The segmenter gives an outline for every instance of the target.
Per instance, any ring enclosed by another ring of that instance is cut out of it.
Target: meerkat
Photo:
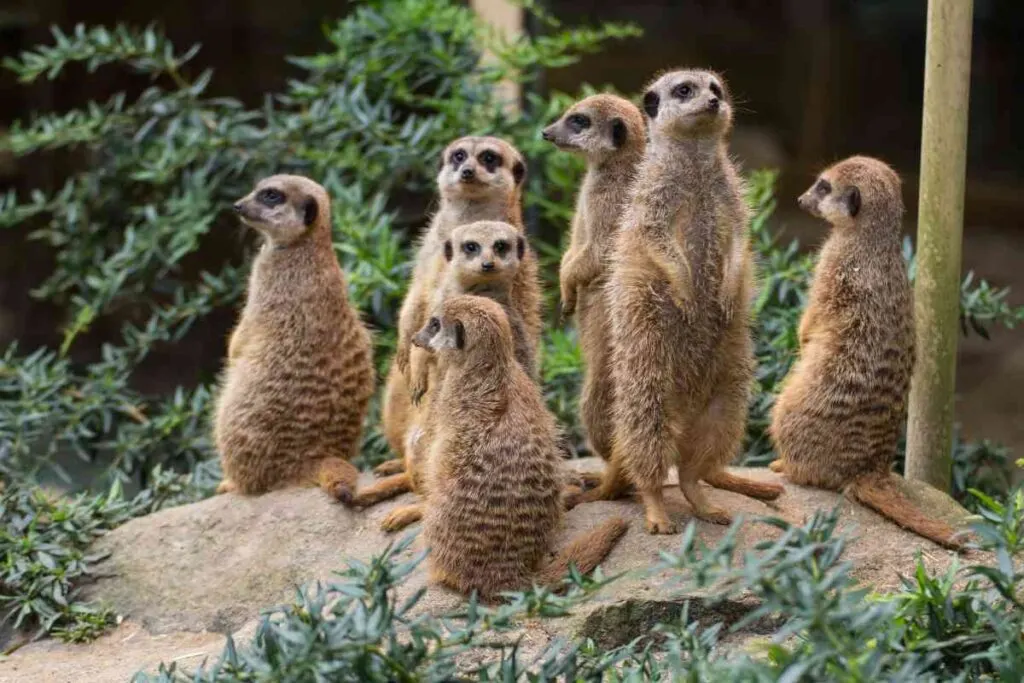
[[[547,562],[546,557],[563,520],[563,475],[556,422],[544,404],[539,388],[515,359],[513,335],[505,312],[498,302],[474,295],[462,295],[445,300],[439,315],[432,317],[413,341],[436,355],[439,384],[431,403],[434,431],[425,465],[431,499],[424,515],[424,537],[431,552],[429,556],[431,579],[465,594],[476,592],[485,601],[495,600],[503,591],[526,588],[532,580],[549,586],[562,577],[572,563],[583,573],[591,571],[609,552],[628,526],[623,519],[614,518],[571,542],[563,552]]]
[[[608,300],[604,295],[608,271],[608,256],[612,250],[627,193],[646,144],[645,122],[639,108],[624,98],[607,94],[597,94],[577,102],[556,122],[544,129],[541,137],[563,150],[582,155],[587,160],[587,171],[577,198],[569,246],[562,258],[559,273],[563,318],[575,314],[584,366],[584,376],[580,402],[580,415],[591,453],[606,459],[610,456],[612,388],[611,380]]]
[[[225,477],[217,491],[256,494],[291,485],[318,485],[336,499],[349,503],[355,494],[358,472],[349,461],[359,451],[364,420],[375,384],[370,335],[348,300],[346,281],[332,247],[330,201],[323,187],[306,177],[279,174],[260,181],[252,192],[233,205],[242,222],[266,238],[253,264],[244,309],[230,337],[227,364],[215,406],[213,436],[222,460]]]
[[[510,224],[525,235],[521,214],[521,195],[527,168],[522,154],[512,145],[496,137],[463,137],[451,142],[442,154],[437,181],[441,202],[439,209],[419,243],[410,286],[400,311],[397,347],[386,382],[382,420],[384,434],[391,448],[398,457],[379,466],[375,471],[378,476],[402,471],[410,415],[412,408],[408,387],[411,338],[423,325],[447,264],[443,257],[443,247],[455,227],[482,220],[499,221]],[[538,354],[542,329],[540,292],[537,259],[528,244],[517,273],[515,307],[523,313],[523,324]]]
[[[530,377],[536,379],[536,349],[534,341],[528,338],[524,323],[525,313],[514,307],[519,301],[514,295],[518,272],[526,255],[527,246],[525,236],[511,224],[493,221],[478,221],[454,229],[444,243],[442,252],[447,266],[443,273],[443,280],[433,298],[431,313],[438,311],[445,300],[457,295],[469,293],[488,297],[502,305],[508,313],[514,336],[515,357]],[[366,503],[379,502],[408,491],[423,493],[420,460],[422,450],[415,447],[426,431],[425,423],[429,408],[428,390],[434,386],[434,356],[415,345],[410,352],[408,389],[410,397],[404,445],[404,467],[361,491],[360,496]],[[530,287],[540,287],[535,281]],[[385,528],[393,526],[385,522]]]
[[[800,356],[784,382],[772,411],[770,431],[780,458],[771,465],[793,483],[846,492],[853,498],[913,532],[949,548],[963,547],[952,527],[928,516],[900,493],[890,471],[907,413],[907,401],[915,355],[912,291],[902,254],[901,237],[903,210],[900,176],[880,160],[856,155],[827,168],[798,200],[803,210],[832,224],[830,234],[820,250],[806,308],[799,325]]]
[[[612,346],[611,372],[614,389],[611,456],[599,487],[584,494],[583,501],[621,497],[632,482],[644,504],[647,530],[651,533],[676,533],[678,528],[664,509],[663,484],[669,464],[677,465],[680,489],[699,519],[724,524],[732,520],[728,512],[709,503],[698,481],[763,499],[773,499],[782,493],[782,487],[737,477],[724,469],[741,448],[754,365],[750,314],[753,268],[747,233],[749,215],[738,174],[727,153],[726,142],[732,119],[731,103],[722,77],[707,70],[681,70],[663,74],[647,88],[642,102],[648,121],[649,139],[618,231],[605,295],[609,303]]]

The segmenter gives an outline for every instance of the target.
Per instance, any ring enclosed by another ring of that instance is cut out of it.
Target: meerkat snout
[[[460,178],[463,182],[467,182],[471,181],[475,179],[475,169],[468,167],[461,169]]]

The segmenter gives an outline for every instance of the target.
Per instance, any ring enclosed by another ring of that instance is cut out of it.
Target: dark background
[[[644,38],[616,44],[574,66],[544,75],[545,87],[573,92],[584,82],[610,85],[633,94],[659,69],[676,66],[707,66],[723,72],[740,106],[732,148],[747,168],[771,166],[781,170],[777,226],[812,247],[820,240],[822,226],[797,212],[794,200],[823,165],[857,152],[889,160],[904,177],[909,235],[914,233],[923,78],[926,0],[708,0],[612,3],[607,0],[547,0],[547,10],[568,23],[620,20],[638,22],[645,30]],[[312,53],[323,47],[321,22],[344,15],[347,3],[327,0],[182,0],[154,3],[107,0],[0,1],[0,57],[49,41],[48,27],[54,23],[67,30],[76,24],[159,23],[180,49],[196,41],[204,45],[196,63],[216,69],[212,90],[257,104],[266,92],[279,90],[292,71],[283,57]],[[975,0],[964,257],[964,266],[996,284],[1014,286],[1013,303],[1024,303],[1024,176],[1024,87],[1024,51],[1017,42],[1024,33],[1024,3],[1008,0]],[[995,332],[992,343],[970,338],[961,347],[958,414],[970,437],[993,437],[1024,452],[1024,420],[1016,406],[1024,385],[1024,349],[1020,332]],[[19,338],[24,351],[56,340],[57,313],[29,299],[28,290],[50,270],[46,250],[24,242],[25,230],[0,231],[0,345]],[[65,77],[56,84],[18,85],[8,72],[0,73],[0,127],[38,110],[62,110],[139,85],[126,74],[108,68],[86,78]],[[48,161],[0,158],[0,189],[54,186],[65,170]],[[188,341],[188,352],[220,357],[223,339],[217,335]]]

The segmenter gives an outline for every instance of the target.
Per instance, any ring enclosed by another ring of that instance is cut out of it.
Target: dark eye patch
[[[467,159],[467,154],[464,150],[460,149],[455,149],[451,154],[449,158],[452,165],[456,167]]]
[[[710,85],[710,89],[713,94],[718,98],[723,99],[723,92],[721,87],[717,83],[713,82]]]
[[[645,112],[649,118],[653,119],[657,117],[660,101],[659,95],[653,91],[649,91],[644,95],[643,102],[643,107]]]
[[[283,192],[274,188],[266,188],[259,191],[256,196],[256,200],[267,207],[275,207],[285,202],[285,196]]]
[[[440,328],[440,320],[436,317],[432,317],[429,322],[429,326],[428,328],[431,333],[436,333]]]
[[[489,172],[493,172],[497,168],[501,166],[503,161],[501,156],[495,152],[490,150],[485,150],[479,154],[478,159],[485,167]]]
[[[493,248],[494,252],[500,257],[505,255],[509,249],[509,245],[507,241],[503,240],[499,240],[494,243]]]
[[[574,114],[567,118],[568,125],[574,132],[578,133],[590,127],[591,125],[591,120],[588,116],[581,114]]]
[[[467,241],[462,244],[461,248],[464,253],[469,256],[473,256],[480,252],[480,246],[477,242],[473,241]]]
[[[815,192],[820,195],[824,196],[829,194],[832,190],[831,184],[826,180],[822,178],[818,180],[815,186]]]
[[[673,87],[672,92],[673,97],[682,101],[685,101],[693,97],[697,89],[695,84],[688,82],[684,82]]]

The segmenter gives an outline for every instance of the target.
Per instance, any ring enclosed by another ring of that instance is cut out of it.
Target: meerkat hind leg
[[[423,516],[423,505],[418,503],[398,507],[389,512],[381,522],[380,528],[386,532],[394,532],[403,529],[416,522],[421,520]]]
[[[383,477],[403,473],[405,470],[405,463],[403,458],[394,458],[383,462],[376,466],[372,471],[375,477]]]
[[[229,479],[223,479],[218,485],[215,492],[217,494],[222,494],[237,491],[237,486],[233,481]]]
[[[781,458],[777,458],[769,463],[769,468],[772,472],[781,473],[785,473],[785,468]]]
[[[717,524],[726,525],[731,524],[733,518],[726,510],[710,503],[697,481],[686,481],[680,480],[680,488],[684,496],[693,508],[694,516],[701,520]]]
[[[650,489],[641,489],[640,494],[643,504],[645,516],[645,527],[649,534],[678,534],[678,526],[670,518],[664,504],[664,497],[663,488],[659,485]]]
[[[398,496],[404,493],[413,491],[412,481],[408,472],[385,477],[365,488],[358,490],[351,500],[352,506],[361,508],[371,506]]]
[[[600,479],[600,483],[596,487],[585,491],[579,495],[577,503],[584,503],[605,500],[614,500],[622,498],[628,493],[629,483],[620,466],[613,461],[609,461]],[[587,473],[581,473],[581,480],[586,481]]]

